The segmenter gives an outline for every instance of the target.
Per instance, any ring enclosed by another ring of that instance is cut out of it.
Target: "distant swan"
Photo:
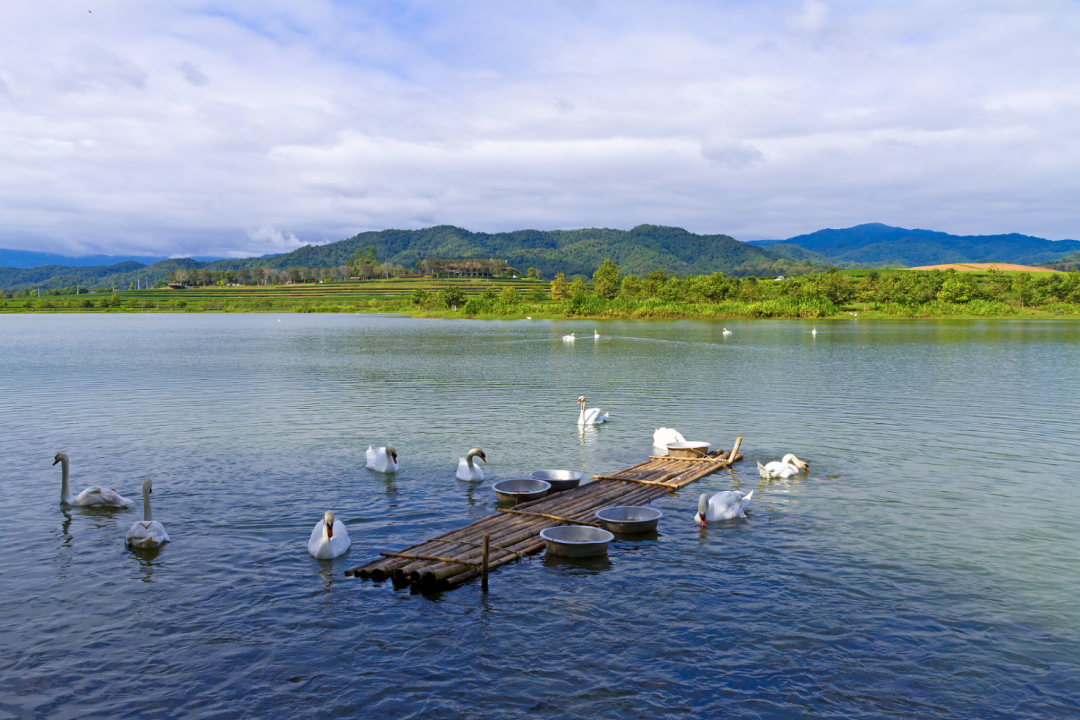
[[[800,460],[793,454],[789,453],[783,457],[781,461],[774,461],[764,465],[758,462],[759,473],[762,478],[786,478],[797,474],[800,472],[808,470],[809,466],[806,462]]]
[[[127,532],[125,543],[128,547],[146,549],[157,547],[171,540],[160,522],[152,520],[150,501],[150,494],[152,490],[152,484],[151,479],[145,479],[142,484],[144,508],[144,519],[133,524]]]
[[[575,342],[576,338],[576,333],[570,333],[572,334],[562,336],[562,340],[565,342]]]
[[[370,445],[366,452],[366,467],[375,471],[388,474],[395,473],[398,468],[396,449],[392,445],[374,449]]]
[[[473,463],[473,457],[478,457],[486,463],[486,456],[481,448],[474,448],[469,451],[465,457],[459,459],[459,463],[456,474],[457,479],[467,481],[479,481],[484,479],[484,474],[482,469]]]
[[[815,326],[811,332],[812,336],[816,337],[817,331]]]
[[[695,520],[705,527],[706,521],[712,522],[732,519],[738,517],[745,517],[745,510],[749,507],[754,490],[746,495],[740,491],[722,491],[709,498],[707,494],[701,494],[699,498],[698,511],[695,515]]]
[[[600,424],[608,421],[609,417],[609,413],[603,412],[598,408],[585,409],[585,396],[580,396],[577,402],[580,406],[581,410],[578,421],[578,425],[583,425]]]
[[[134,505],[134,501],[120,496],[114,489],[98,486],[92,486],[88,487],[78,494],[74,500],[69,500],[69,459],[65,452],[58,452],[55,456],[53,465],[62,463],[62,480],[61,503],[84,507],[105,507],[126,508]]]
[[[594,340],[599,340],[601,336],[600,335],[598,331],[594,329]]]
[[[676,430],[671,428],[662,427],[654,430],[653,443],[654,447],[667,449],[667,444],[678,442],[685,442],[684,436]]]
[[[723,330],[722,334],[723,336],[727,336],[732,334],[732,331],[731,331],[725,327]]]
[[[317,559],[326,560],[335,558],[345,553],[351,547],[351,541],[347,529],[342,521],[334,519],[333,511],[326,511],[324,519],[317,522],[312,531],[307,546],[308,552]]]

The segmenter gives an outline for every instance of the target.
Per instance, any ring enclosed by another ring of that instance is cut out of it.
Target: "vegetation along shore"
[[[237,278],[218,278],[215,284],[119,290],[76,288],[19,291],[0,299],[0,313],[269,312],[396,312],[422,317],[533,318],[784,318],[876,317],[899,318],[972,317],[1080,317],[1080,272],[1039,272],[1004,271],[991,267],[983,271],[929,270],[835,270],[792,277],[732,277],[719,273],[680,276],[658,270],[642,275],[624,272],[608,259],[588,278],[579,276],[569,281],[562,273],[549,282],[532,270],[527,277],[501,276],[465,277],[431,276],[360,280],[301,275],[287,284],[256,284],[249,273],[245,284],[236,284]]]

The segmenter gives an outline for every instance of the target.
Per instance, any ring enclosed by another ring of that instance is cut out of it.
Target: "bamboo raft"
[[[451,531],[395,552],[381,552],[379,558],[345,571],[345,575],[378,582],[392,579],[396,585],[410,584],[423,592],[449,590],[480,576],[486,585],[488,571],[537,552],[545,546],[539,533],[544,529],[564,524],[597,526],[593,513],[605,507],[642,505],[724,468],[741,459],[739,436],[730,451],[719,450],[702,458],[677,458],[650,456],[648,460],[610,475],[593,475],[596,481],[509,508],[500,508],[497,514],[486,517],[458,530]]]

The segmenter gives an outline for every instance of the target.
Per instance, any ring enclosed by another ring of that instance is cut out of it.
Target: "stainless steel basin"
[[[688,441],[684,442],[670,443],[667,446],[669,456],[673,458],[699,458],[707,455],[710,447],[709,443],[697,441]]]
[[[608,544],[614,537],[611,533],[604,529],[587,526],[558,526],[542,530],[540,534],[544,541],[548,552],[565,557],[586,557],[606,554]]]
[[[551,487],[550,483],[542,480],[532,479],[510,479],[494,482],[492,486],[500,501],[519,503],[538,499],[544,497]]]
[[[595,515],[606,529],[613,532],[627,534],[641,533],[655,531],[659,520],[664,514],[660,511],[651,507],[637,506],[619,506],[606,508],[596,511]]]
[[[560,491],[574,488],[578,486],[583,476],[581,472],[565,470],[543,470],[530,473],[531,478],[544,481],[549,482],[553,491]]]

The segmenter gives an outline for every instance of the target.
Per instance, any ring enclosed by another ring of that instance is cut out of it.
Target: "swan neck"
[[[69,485],[69,462],[67,456],[61,458],[62,474],[61,503],[68,503],[70,494]]]
[[[585,417],[585,403],[581,403],[580,406],[581,408],[579,416],[579,421],[584,421]]]
[[[144,511],[144,521],[149,523],[152,519],[152,515],[150,503],[150,488],[144,485],[143,489]]]

